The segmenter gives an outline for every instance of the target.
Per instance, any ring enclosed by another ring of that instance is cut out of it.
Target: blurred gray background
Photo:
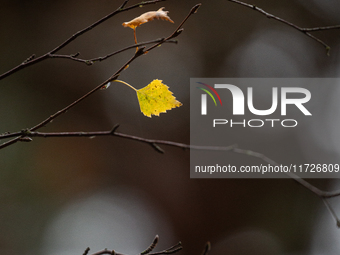
[[[211,241],[213,249],[210,254],[295,254],[337,254],[340,250],[339,239],[340,235],[333,219],[320,199],[291,180],[235,180],[231,179],[197,180],[189,178],[189,151],[162,145],[166,153],[159,154],[148,145],[115,137],[98,137],[94,139],[82,138],[36,138],[30,143],[18,143],[0,151],[0,253],[5,254],[58,254],[67,255],[82,254],[88,246],[93,252],[106,248],[127,254],[139,253],[149,245],[156,234],[160,235],[159,250],[170,246],[181,240],[185,249],[180,254],[200,254],[206,241]],[[160,79],[169,86],[183,106],[151,119],[141,114],[135,92],[122,84],[113,84],[109,89],[99,91],[42,129],[47,132],[110,130],[114,124],[121,123],[118,131],[143,137],[189,143],[189,77],[338,77],[340,73],[340,30],[314,33],[331,46],[331,55],[327,56],[323,47],[298,31],[263,16],[257,12],[225,0],[202,0],[200,10],[187,21],[176,45],[165,44],[133,62],[119,78],[138,88],[144,87],[154,79]],[[61,59],[50,59],[25,69],[0,81],[0,132],[17,131],[33,126],[72,102],[108,78],[134,54],[133,49],[92,66]],[[0,0],[0,74],[11,69],[33,54],[41,55],[51,50],[75,33],[116,9],[124,1],[114,0],[94,0],[40,1]],[[323,113],[323,120],[313,119],[298,131],[276,132],[270,130],[250,132],[246,135],[231,133],[227,145],[236,143],[242,148],[258,151],[283,164],[302,162],[339,163],[340,145],[339,89],[321,87],[313,94],[314,110]],[[77,39],[60,52],[66,54],[80,52],[83,59],[103,56],[133,43],[133,31],[120,25],[145,12],[165,7],[175,24],[163,21],[154,21],[137,28],[137,39],[141,42],[169,35],[198,1],[168,1],[121,13]],[[308,27],[340,24],[340,1],[302,0],[282,1],[254,0],[250,2],[299,26]],[[337,189],[338,180],[310,180],[314,185],[327,190]],[[226,157],[241,160],[248,164],[258,164],[260,160],[227,152]],[[340,213],[340,198],[331,200],[336,212]],[[131,0],[129,4],[139,3]]]

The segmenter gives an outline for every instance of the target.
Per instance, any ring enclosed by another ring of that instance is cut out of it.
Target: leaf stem
[[[134,39],[136,45],[137,43],[136,31],[136,27],[133,28],[134,34]],[[138,50],[138,45],[136,48],[136,53]]]
[[[128,86],[137,92],[137,89],[135,88],[131,85],[123,81],[119,80],[112,80],[115,82],[119,82],[124,84]]]

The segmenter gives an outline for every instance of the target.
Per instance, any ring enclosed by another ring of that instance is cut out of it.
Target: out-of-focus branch
[[[90,137],[92,138],[102,136],[114,136],[137,141],[151,145],[157,152],[164,153],[164,151],[159,145],[166,145],[184,149],[218,151],[227,151],[257,158],[273,166],[279,166],[278,163],[265,155],[261,153],[243,149],[240,148],[236,145],[227,146],[223,147],[219,146],[203,146],[187,144],[164,140],[150,139],[132,135],[116,132],[119,126],[118,124],[108,131],[82,132],[34,132],[30,130],[23,130],[19,132],[11,133],[7,133],[0,135],[0,139],[4,139],[13,137],[17,137],[18,141],[31,141],[33,137],[42,137],[46,138],[53,137]],[[336,197],[340,196],[340,190],[330,191],[325,191],[320,189],[303,179],[293,173],[286,172],[286,175],[313,193],[325,202],[327,208],[335,220],[338,227],[340,228],[340,221],[336,214],[327,200]]]
[[[292,179],[316,195],[321,199],[322,199],[330,213],[334,219],[338,228],[340,228],[340,220],[337,216],[334,210],[328,202],[328,199],[340,196],[340,190],[330,191],[325,191],[321,190],[305,180],[301,178],[293,173],[286,172],[286,176],[287,175]],[[232,151],[236,153],[243,154],[257,158],[258,158],[271,165],[275,166],[279,166],[279,164],[273,160],[263,154],[256,152],[248,150],[246,150],[238,148],[233,148]]]
[[[81,132],[35,132],[28,130],[23,130],[19,132],[7,133],[0,135],[0,139],[3,139],[20,136],[22,138],[26,138],[41,137],[45,138],[58,137],[88,137],[93,138],[103,136],[114,136],[149,144],[155,148],[159,153],[164,153],[164,150],[159,147],[159,145],[166,145],[180,148],[185,149],[204,150],[215,151],[229,151],[240,154],[247,155],[253,157],[258,158],[271,165],[275,166],[279,166],[279,164],[273,160],[261,153],[243,149],[240,148],[236,145],[232,145],[223,147],[219,146],[205,146],[193,145],[164,140],[150,139],[118,132],[117,131],[119,126],[117,123],[111,130],[107,131]],[[289,177],[295,180],[321,198],[325,198],[326,199],[334,197],[340,196],[340,190],[331,192],[327,191],[322,191],[296,175],[292,173],[286,173]]]
[[[327,55],[329,55],[330,49],[331,49],[329,45],[327,45],[324,41],[317,37],[311,34],[310,32],[320,31],[336,29],[340,29],[340,25],[329,26],[321,27],[305,28],[298,26],[295,24],[284,19],[267,12],[260,8],[254,5],[250,4],[237,0],[227,0],[227,1],[236,3],[254,10],[264,15],[268,18],[273,19],[284,24],[289,26],[303,33],[314,40],[319,43],[323,46],[325,47]]]
[[[211,249],[211,243],[209,242],[207,242],[204,249],[202,253],[202,255],[207,255]]]
[[[335,197],[340,196],[340,190],[334,191],[328,192],[330,191],[323,191],[319,189],[313,185],[303,179],[292,173],[287,172],[286,174],[300,184],[312,192],[319,197],[323,199],[327,199]],[[239,154],[242,154],[258,158],[271,165],[275,166],[279,166],[279,164],[273,160],[261,153],[234,147],[232,151]]]
[[[49,52],[41,56],[37,57],[33,54],[19,65],[4,73],[0,76],[0,80],[5,78],[20,70],[32,65],[36,64],[46,59],[55,57],[55,53],[57,52],[66,46],[85,33],[101,24],[112,17],[122,12],[126,11],[143,6],[160,2],[164,1],[166,0],[158,0],[144,1],[140,3],[132,5],[128,7],[125,7],[129,0],[125,0],[116,10],[104,17],[85,28],[81,30],[74,34],[58,46]]]

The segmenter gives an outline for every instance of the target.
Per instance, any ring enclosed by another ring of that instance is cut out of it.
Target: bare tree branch
[[[34,137],[42,137],[46,138],[51,137],[89,137],[93,138],[99,136],[114,136],[137,141],[151,145],[157,152],[164,153],[164,150],[158,145],[166,145],[184,149],[218,151],[227,151],[257,158],[273,166],[279,166],[279,164],[275,161],[261,153],[239,148],[235,145],[227,146],[223,147],[219,146],[204,146],[194,145],[163,140],[149,139],[132,135],[117,132],[119,125],[117,124],[109,131],[83,132],[51,132],[47,133],[41,132],[34,132],[30,130],[23,130],[19,132],[11,133],[7,133],[0,135],[0,139],[15,137],[21,141],[32,141],[27,139]],[[293,173],[284,173],[299,184],[313,193],[325,202],[325,204],[333,217],[336,221],[339,228],[340,228],[340,221],[331,206],[327,201],[327,199],[340,196],[340,190],[330,191],[323,191]]]
[[[90,249],[91,248],[87,247],[84,252],[83,255],[87,255],[89,253]]]
[[[4,139],[14,137],[28,138],[35,137],[51,138],[52,137],[89,137],[91,138],[103,136],[114,136],[121,137],[127,139],[138,141],[152,145],[158,152],[164,153],[164,151],[158,147],[159,148],[154,147],[157,145],[167,145],[180,148],[187,149],[207,150],[230,151],[237,147],[234,145],[225,147],[213,146],[204,146],[192,145],[170,141],[163,140],[149,139],[132,135],[121,133],[116,131],[119,125],[115,125],[112,130],[108,131],[83,132],[34,132],[29,129],[18,132],[11,133],[7,133],[0,135],[0,139]]]
[[[156,235],[153,241],[147,249],[142,252],[141,251],[141,255],[147,254],[151,252],[156,246],[158,243],[159,239],[158,235]]]
[[[171,254],[175,253],[179,251],[183,248],[181,242],[180,242],[175,245],[165,250],[158,252],[149,253],[147,254],[154,255],[170,254]]]
[[[336,214],[334,210],[331,206],[327,200],[328,199],[323,198],[323,202],[324,202],[327,208],[333,217],[336,222],[337,227],[340,228],[340,221]]]
[[[58,46],[49,52],[41,56],[36,58],[35,55],[33,55],[27,59],[17,66],[6,72],[1,75],[0,76],[0,80],[5,78],[14,73],[29,66],[33,65],[49,58],[53,58],[54,54],[88,31],[96,27],[110,18],[122,12],[126,11],[143,6],[153,4],[164,1],[166,0],[158,0],[144,1],[140,3],[132,5],[133,6],[125,7],[126,3],[127,5],[128,0],[125,0],[120,7],[119,7],[114,11],[106,16],[97,21],[85,28],[72,35],[71,37],[66,40]]]
[[[196,4],[191,10],[174,32],[171,35],[164,39],[162,39],[146,50],[145,51],[145,47],[140,47],[136,53],[117,71],[108,79],[100,84],[96,87],[72,103],[55,113],[50,116],[49,117],[33,127],[27,130],[27,132],[30,131],[30,132],[35,131],[51,122],[53,120],[73,107],[94,93],[102,88],[108,83],[113,80],[117,79],[122,71],[126,69],[127,66],[137,58],[154,49],[158,46],[176,37],[184,30],[181,28],[183,25],[191,15],[195,13],[201,4]],[[7,147],[21,140],[23,136],[22,135],[15,138],[0,145],[0,149]],[[153,3],[158,1],[151,1],[145,3]],[[55,50],[51,51],[55,53]],[[100,21],[104,19],[103,17]],[[133,7],[129,7],[130,9]],[[97,24],[97,22],[93,24]]]
[[[191,15],[196,13],[198,9],[201,5],[200,3],[198,4],[197,4],[193,7],[192,8],[189,13],[184,19],[173,33],[168,37],[164,39],[166,41],[176,37],[183,31],[182,27],[187,20]],[[163,43],[161,42],[159,42],[159,43],[152,46],[145,50],[147,51],[147,52],[157,47]]]
[[[329,55],[330,49],[331,49],[329,45],[327,45],[324,41],[313,35],[310,32],[320,31],[323,30],[340,29],[340,25],[329,26],[323,27],[303,28],[298,26],[293,23],[267,12],[260,8],[254,5],[242,2],[243,1],[235,0],[226,0],[228,1],[236,3],[254,10],[264,15],[268,18],[273,19],[277,21],[287,25],[303,33],[314,40],[319,43],[323,46],[325,47],[327,55]]]
[[[123,48],[119,50],[106,55],[106,56],[89,59],[85,59],[77,58],[77,56],[81,53],[77,53],[72,55],[70,55],[50,54],[49,57],[52,58],[60,58],[69,59],[78,62],[84,63],[87,65],[91,65],[95,63],[96,62],[100,62],[105,60],[115,55],[123,52],[127,50],[141,46],[146,46],[144,45],[159,43],[159,42],[164,43],[173,43],[177,44],[179,42],[176,40],[165,40],[165,38],[161,38],[159,39],[158,39],[146,42],[143,42],[129,46]]]
[[[340,25],[335,25],[331,26],[320,27],[306,28],[300,28],[304,31],[309,32],[322,31],[327,30],[340,29]]]
[[[123,138],[137,141],[151,145],[157,152],[164,153],[163,149],[158,146],[161,145],[166,145],[180,148],[185,149],[202,150],[217,151],[228,151],[253,157],[258,158],[271,165],[275,166],[279,166],[279,164],[273,160],[263,154],[249,150],[239,148],[235,145],[227,146],[223,147],[219,146],[205,146],[193,145],[164,140],[150,139],[122,133],[116,131],[119,126],[117,123],[110,131],[82,132],[54,132],[47,133],[41,132],[35,132],[28,130],[24,130],[20,132],[11,133],[7,133],[0,135],[0,139],[3,139],[13,137],[19,137],[22,139],[27,138],[38,137],[42,137],[46,138],[51,137],[89,137],[93,138],[99,136],[115,136]],[[332,191],[323,191],[293,173],[287,173],[287,175],[292,179],[304,187],[309,190],[323,200],[335,197],[340,196],[340,190]],[[334,210],[332,214],[335,215]],[[328,207],[331,206],[327,203]],[[336,220],[338,218],[335,216]]]
[[[103,249],[105,250],[99,251],[98,252],[91,254],[94,255],[102,255],[106,254],[113,255],[117,254],[114,250],[110,251],[111,250]]]
[[[147,249],[140,253],[142,255],[154,255],[171,254],[175,253],[179,251],[183,248],[180,242],[173,246],[167,249],[157,252],[151,253],[151,252],[157,245],[159,238],[157,234],[156,236],[151,244]],[[90,255],[102,255],[106,254],[111,255],[124,255],[126,254],[117,253],[113,250],[104,249],[104,250],[99,251],[92,254]],[[84,255],[88,255],[90,248],[87,248],[83,254]]]

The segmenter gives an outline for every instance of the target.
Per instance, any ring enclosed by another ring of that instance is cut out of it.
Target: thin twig
[[[231,151],[235,153],[246,155],[253,157],[258,158],[271,165],[275,166],[279,166],[279,164],[273,160],[261,153],[243,149],[237,147],[237,145],[225,146],[203,146],[187,144],[164,140],[150,139],[118,132],[116,131],[119,126],[120,125],[116,125],[112,130],[108,131],[82,132],[35,132],[28,130],[24,130],[20,132],[11,133],[7,133],[0,135],[0,139],[2,139],[19,136],[22,137],[42,137],[46,138],[51,137],[86,137],[115,136],[123,138],[137,141],[149,144],[155,148],[159,152],[165,153],[160,147],[156,145],[166,145],[184,149],[198,150],[221,151]],[[321,198],[329,198],[336,197],[340,195],[340,190],[334,191],[322,191],[296,175],[292,173],[285,173],[290,177]]]
[[[198,150],[221,151],[228,151],[253,157],[258,158],[271,165],[275,166],[279,166],[279,164],[270,158],[261,153],[243,149],[238,148],[236,145],[227,146],[223,147],[219,146],[203,146],[187,144],[164,140],[150,139],[132,135],[121,133],[116,131],[119,125],[115,125],[111,130],[107,131],[83,132],[36,132],[28,130],[23,130],[20,132],[11,133],[7,133],[0,135],[0,139],[2,139],[19,136],[14,139],[19,139],[35,137],[42,137],[46,138],[51,137],[89,137],[93,138],[98,136],[115,136],[136,141],[137,141],[151,145],[157,152],[164,153],[164,150],[158,145],[166,145],[184,149]],[[293,173],[286,173],[290,178],[304,187],[325,201],[328,199],[335,197],[340,196],[340,190],[332,191],[323,191]],[[327,207],[330,211],[332,215],[339,223],[338,225],[340,228],[340,221],[337,220],[338,219],[334,211],[330,209],[330,205],[326,203]]]
[[[197,4],[193,7],[192,8],[188,14],[176,29],[171,35],[164,39],[164,41],[166,41],[174,38],[178,36],[183,30],[182,28],[184,24],[191,15],[196,13],[198,9],[201,5],[200,3],[198,4]],[[146,53],[147,52],[157,47],[163,43],[164,42],[160,42],[146,49]]]
[[[172,254],[177,252],[182,249],[182,247],[181,242],[180,242],[173,246],[169,248],[162,251],[151,253],[149,252],[152,251],[155,245],[157,244],[158,240],[158,236],[157,234],[151,245],[144,251],[139,254],[142,255],[148,255],[146,254],[153,255]],[[117,253],[113,250],[103,249],[105,250],[102,250],[92,254],[93,255],[102,255],[106,254],[113,255],[124,255],[126,254]],[[89,250],[89,248],[86,249]]]
[[[183,248],[181,242],[178,242],[177,244],[165,250],[158,252],[149,253],[149,255],[158,255],[167,254],[171,254],[175,253],[179,251]]]
[[[100,57],[87,60],[92,62],[101,61],[102,61],[112,56],[127,50],[141,46],[145,46],[146,45],[160,42],[165,43],[173,43],[177,44],[179,42],[176,40],[164,40],[164,38],[159,38],[161,39],[158,39],[146,42],[143,42],[129,46],[114,52],[107,55],[103,57]]]
[[[310,32],[312,32],[324,30],[339,29],[340,25],[329,26],[323,27],[303,28],[298,26],[293,23],[267,12],[260,8],[254,5],[242,2],[243,1],[235,0],[227,0],[227,1],[236,3],[254,10],[264,15],[268,18],[273,19],[277,21],[285,24],[303,33],[314,40],[319,43],[323,46],[325,47],[327,55],[329,55],[330,50],[330,46],[325,43],[325,42],[311,34]]]
[[[141,255],[149,254],[156,246],[159,240],[159,236],[157,235],[156,235],[153,241],[147,249],[142,252],[141,251]]]
[[[87,247],[84,252],[83,255],[87,255],[89,253],[90,249],[91,248]]]
[[[105,250],[102,250],[92,254],[90,255],[100,255],[109,254],[107,255],[118,254],[113,251],[114,250],[111,251],[107,249],[103,249]]]
[[[327,30],[340,29],[340,25],[335,25],[331,26],[319,27],[307,28],[303,28],[301,29],[307,32],[311,32],[322,31]]]
[[[154,147],[156,145],[167,145],[184,149],[210,150],[225,151],[231,151],[236,149],[236,145],[228,146],[224,147],[216,146],[206,146],[192,145],[170,141],[153,139],[149,139],[132,135],[116,132],[118,125],[116,125],[112,130],[108,131],[81,132],[36,132],[28,130],[24,130],[19,132],[7,133],[0,135],[0,139],[4,139],[14,137],[41,137],[45,138],[60,137],[90,137],[111,136],[115,136],[127,139],[138,141],[149,144]],[[164,152],[161,148],[160,151]]]
[[[327,200],[327,199],[324,198],[322,199],[326,206],[329,211],[335,220],[336,222],[337,227],[340,228],[340,221],[335,212]]]
[[[165,43],[173,43],[177,44],[179,42],[176,40],[169,40],[165,41],[164,38],[159,38],[161,39],[158,39],[146,42],[143,42],[126,47],[106,55],[107,56],[93,58],[91,59],[84,59],[78,58],[74,55],[68,55],[54,54],[50,54],[49,57],[52,58],[60,58],[69,59],[78,62],[84,63],[87,65],[91,65],[95,63],[96,62],[100,62],[105,60],[115,55],[123,52],[130,49],[134,48],[138,48],[139,46],[143,46],[160,42]]]
[[[286,173],[288,176],[306,188],[319,197],[322,198],[328,199],[329,198],[340,196],[340,190],[332,191],[331,192],[327,191],[323,191],[319,189],[303,179],[296,175],[292,173]],[[232,151],[239,154],[242,154],[258,158],[271,165],[275,166],[279,166],[279,164],[273,160],[261,153],[255,152],[250,150],[240,149],[241,148],[233,147]]]
[[[143,6],[160,2],[164,1],[166,0],[158,0],[144,1],[140,3],[132,5],[128,7],[125,7],[128,1],[126,0],[125,0],[120,7],[119,7],[114,11],[106,16],[97,21],[85,28],[77,32],[70,37],[62,43],[47,53],[39,57],[32,57],[33,55],[29,58],[27,59],[17,66],[6,72],[1,75],[0,76],[0,80],[11,75],[12,74],[27,67],[38,63],[49,58],[53,57],[54,54],[72,42],[80,36],[92,29],[96,27],[117,14],[126,11]]]

